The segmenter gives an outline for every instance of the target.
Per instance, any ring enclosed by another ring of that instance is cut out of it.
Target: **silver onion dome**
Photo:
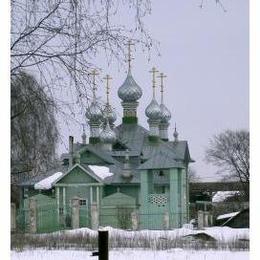
[[[104,120],[106,116],[107,120],[108,118],[109,124],[111,124],[115,123],[115,122],[117,118],[117,116],[114,109],[112,108],[110,104],[106,104],[103,110]],[[104,121],[105,123],[105,120]]]
[[[171,114],[167,107],[163,104],[160,104],[161,116],[161,123],[168,123],[171,118]]]
[[[142,94],[142,90],[140,86],[136,83],[133,77],[132,78],[131,70],[129,70],[126,78],[124,82],[118,90],[118,94],[119,98],[126,102],[131,102],[136,101],[141,98]]]
[[[98,105],[97,102],[92,102],[90,106],[87,110],[85,115],[87,119],[91,120],[96,121],[102,120],[103,115],[101,110]]]
[[[108,121],[107,119],[106,125],[102,132],[100,134],[100,138],[101,142],[106,143],[108,143],[113,144],[116,140],[116,136],[115,132],[111,129],[109,125]]]
[[[154,120],[160,120],[161,118],[161,110],[159,105],[155,99],[154,97],[152,100],[145,110],[145,114],[149,119]]]

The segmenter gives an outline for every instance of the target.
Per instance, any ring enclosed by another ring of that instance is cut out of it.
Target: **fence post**
[[[139,225],[138,221],[139,223],[138,219],[138,215],[137,211],[132,211],[134,212],[131,212],[132,228],[134,230],[138,230],[138,223]]]
[[[169,229],[170,220],[169,222],[170,219],[169,217],[169,213],[167,210],[164,214],[163,219],[163,223],[164,229]]]
[[[72,229],[76,229],[79,228],[79,199],[77,198],[73,198],[72,201]]]
[[[11,203],[11,232],[17,231],[16,230],[16,205],[15,203]]]
[[[109,259],[108,248],[108,231],[98,231],[98,238],[99,254],[99,260],[107,260]]]
[[[93,230],[97,230],[99,226],[99,215],[97,203],[92,203],[91,206],[91,227]]]
[[[213,226],[213,216],[211,211],[209,214],[209,226]]]
[[[209,212],[208,211],[204,211],[204,227],[208,227],[209,225]]]
[[[202,210],[198,210],[198,229],[202,229],[204,226],[204,212]]]
[[[29,198],[29,233],[36,233],[37,231],[37,225],[36,221],[37,217],[36,200],[33,198]]]

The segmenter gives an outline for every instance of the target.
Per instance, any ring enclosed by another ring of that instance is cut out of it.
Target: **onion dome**
[[[167,123],[169,122],[171,118],[171,114],[167,107],[163,104],[160,104],[161,116],[161,123]]]
[[[131,71],[130,69],[124,82],[118,90],[118,94],[119,98],[123,100],[125,102],[134,102],[141,98],[142,94],[142,90],[140,86],[136,83],[132,76]]]
[[[100,134],[100,138],[101,142],[106,143],[108,143],[113,144],[116,140],[116,135],[114,131],[110,128],[108,121],[108,119],[107,119],[105,128],[103,130]]]
[[[175,127],[173,135],[174,137],[174,141],[177,142],[178,140],[178,135],[179,135],[176,128],[176,124],[175,123]]]
[[[96,101],[92,102],[89,108],[88,110],[87,108],[86,114],[85,114],[87,118],[88,119],[93,121],[97,121],[102,120],[103,116],[102,112],[98,105]]]
[[[161,118],[161,110],[159,105],[155,99],[154,97],[152,100],[145,110],[145,114],[149,119],[154,120],[160,120]]]
[[[105,115],[109,122],[109,124],[114,124],[117,118],[117,116],[114,109],[112,109],[112,107],[108,104],[106,104],[104,109],[103,111],[103,115]]]

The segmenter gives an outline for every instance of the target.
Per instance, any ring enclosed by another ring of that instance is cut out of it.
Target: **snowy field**
[[[217,260],[229,260],[233,259],[238,260],[249,260],[249,251],[215,251],[211,250],[207,251],[203,250],[198,251],[190,250],[177,249],[156,251],[148,250],[132,250],[128,249],[122,250],[111,250],[109,256],[109,260],[138,260],[142,259],[157,260]],[[97,257],[92,257],[91,252],[85,251],[61,250],[63,251],[55,250],[30,250],[26,251],[20,252],[11,251],[11,260],[53,260],[51,259],[60,260],[94,260],[99,258]]]
[[[241,228],[219,227],[209,227],[202,230],[193,230],[185,228],[180,228],[172,230],[151,230],[129,231],[123,230],[110,227],[104,227],[99,230],[105,230],[109,231],[109,237],[112,238],[118,237],[123,238],[142,240],[143,238],[160,239],[160,238],[175,239],[181,238],[188,235],[202,233],[206,233],[214,238],[218,241],[224,242],[232,242],[237,239],[249,239],[249,228]],[[52,236],[59,235],[74,236],[79,234],[83,236],[97,236],[97,232],[88,228],[81,228],[79,229],[60,231],[51,233]],[[45,236],[47,237],[51,234],[43,234],[39,236]]]

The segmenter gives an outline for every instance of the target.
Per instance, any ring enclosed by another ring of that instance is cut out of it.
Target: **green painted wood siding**
[[[97,181],[93,178],[90,176],[79,167],[75,167],[72,171],[58,182],[56,183],[59,184],[63,184],[63,183],[67,184],[84,183],[97,183]]]

